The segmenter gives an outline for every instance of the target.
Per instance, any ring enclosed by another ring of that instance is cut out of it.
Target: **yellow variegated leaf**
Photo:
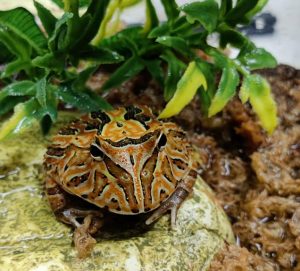
[[[250,92],[249,99],[254,111],[258,116],[261,122],[262,127],[270,134],[274,131],[278,123],[277,114],[277,107],[275,102],[271,94],[270,86],[265,79],[258,75],[249,75],[249,82]]]
[[[145,20],[143,32],[146,33],[147,33],[153,28],[159,24],[159,22],[155,9],[151,0],[146,0],[146,20]]]
[[[133,6],[139,3],[140,2],[142,1],[140,0],[122,0],[120,4],[120,8],[122,9]]]
[[[119,9],[120,1],[121,0],[113,0],[111,1],[110,1],[105,13],[105,15],[103,19],[99,29],[96,35],[92,41],[91,42],[92,45],[97,46],[102,40],[102,39],[106,36],[107,26],[109,22],[112,18],[115,12]]]
[[[245,76],[247,77],[244,77],[243,82],[240,89],[239,96],[239,97],[243,104],[247,102],[249,100],[250,92],[250,83],[249,76]]]
[[[158,117],[160,118],[168,118],[177,114],[191,101],[196,93],[198,88],[202,85],[207,90],[207,84],[206,79],[204,75],[195,61],[190,62],[185,72],[182,77],[177,84],[177,88],[173,97],[167,104],[165,108]]]
[[[29,115],[35,112],[39,104],[35,98],[33,98],[28,101],[27,102],[18,104],[15,108],[14,113],[11,118],[10,118],[1,125],[0,130],[0,140],[2,140],[12,134],[18,132],[27,125],[34,119],[34,117]]]

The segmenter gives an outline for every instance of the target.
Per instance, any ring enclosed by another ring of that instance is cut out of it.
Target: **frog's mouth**
[[[156,131],[148,133],[137,139],[133,138],[131,138],[127,137],[119,141],[115,142],[111,140],[107,139],[105,141],[111,145],[115,147],[124,147],[130,145],[138,145],[142,144],[147,141],[151,138],[153,137],[157,139],[160,133],[157,129]]]

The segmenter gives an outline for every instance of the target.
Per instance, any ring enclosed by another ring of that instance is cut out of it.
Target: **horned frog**
[[[104,221],[104,215],[107,211],[123,215],[137,215],[149,212],[150,216],[144,221],[148,226],[168,211],[171,211],[171,225],[174,227],[178,210],[181,204],[192,191],[197,175],[192,159],[192,149],[183,131],[175,123],[159,121],[153,114],[150,108],[143,106],[130,106],[128,107],[121,107],[111,111],[98,111],[83,116],[58,132],[54,137],[44,157],[44,166],[46,174],[46,193],[52,209],[59,220],[74,227],[74,243],[80,257],[85,257],[90,254],[96,242],[92,236],[100,229]],[[99,208],[89,210],[73,205],[77,196]]]

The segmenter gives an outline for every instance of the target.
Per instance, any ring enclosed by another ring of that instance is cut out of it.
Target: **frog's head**
[[[103,125],[100,125],[94,142],[91,146],[91,154],[95,160],[101,160],[106,156],[130,173],[135,174],[135,172],[137,165],[146,160],[155,152],[156,147],[161,147],[166,144],[166,137],[163,132],[163,127],[162,123],[155,119],[150,108],[144,106],[144,107],[131,106],[129,107],[122,107],[111,111],[92,113],[92,117],[98,118]]]
[[[186,174],[188,166],[188,156],[184,140],[181,145],[179,140],[182,140],[182,134],[178,127],[172,123],[163,123],[156,119],[148,107],[140,107],[132,106],[107,112],[98,113],[98,118],[106,121],[99,131],[90,149],[91,156],[97,161],[104,161],[106,168],[106,174],[113,182],[117,183],[120,190],[115,192],[114,198],[118,198],[118,193],[126,193],[132,213],[139,213],[151,210],[155,208],[174,191],[179,180]]]

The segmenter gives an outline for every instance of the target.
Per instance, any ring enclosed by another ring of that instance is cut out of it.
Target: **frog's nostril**
[[[167,138],[165,134],[162,134],[159,140],[158,145],[157,145],[159,149],[165,146],[167,142]]]
[[[93,158],[103,158],[104,156],[104,154],[99,147],[100,146],[95,145],[91,145],[90,150],[90,152]]]

